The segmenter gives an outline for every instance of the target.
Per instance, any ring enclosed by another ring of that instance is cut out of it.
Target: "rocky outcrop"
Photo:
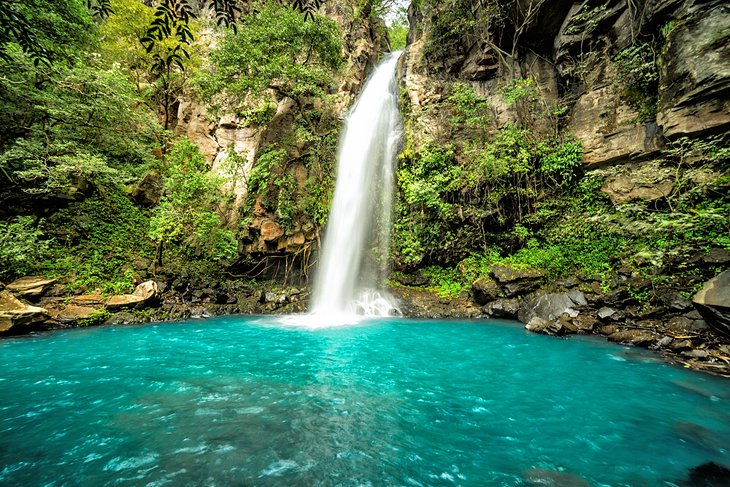
[[[8,289],[0,290],[0,333],[9,333],[16,334],[31,331],[34,325],[38,325],[48,319],[48,313],[46,309],[39,307],[26,304],[17,299]]]
[[[108,310],[115,310],[125,308],[134,308],[139,307],[159,297],[159,287],[155,281],[147,281],[138,285],[132,294],[116,295],[112,296],[106,301],[105,306]]]
[[[683,19],[675,18],[673,27],[669,33],[662,57],[660,80],[660,109],[656,120],[663,128],[665,136],[672,138],[711,132],[726,131],[730,128],[730,6],[725,2],[697,2],[688,2],[695,11]],[[710,7],[703,10],[699,10],[704,3]]]
[[[419,108],[441,98],[445,81],[452,79],[470,83],[492,105],[495,128],[521,118],[519,107],[508,107],[500,100],[499,86],[516,78],[531,77],[538,82],[541,102],[568,108],[567,129],[583,143],[584,162],[587,167],[646,160],[657,155],[667,139],[673,140],[683,136],[698,137],[730,130],[730,44],[727,32],[730,25],[730,7],[718,0],[612,0],[604,3],[568,1],[544,2],[533,1],[519,2],[519,13],[510,11],[506,27],[486,21],[450,34],[441,31],[445,12],[435,4],[412,4],[410,12],[412,29],[405,61],[404,84],[411,105],[429,137],[438,131],[435,122],[438,117],[418,113]],[[616,58],[623,50],[643,43],[647,45],[646,55],[656,57],[629,68],[638,71],[656,70],[656,74],[641,73],[657,81],[641,87],[647,92],[639,93],[622,79],[622,64]],[[494,14],[477,8],[468,13],[476,18]],[[433,46],[436,36],[442,44]]]
[[[730,337],[730,269],[718,275],[705,283],[703,287],[693,298],[693,304],[709,325],[718,332],[726,336]]]
[[[25,298],[37,298],[47,291],[51,286],[58,281],[55,279],[51,279],[35,276],[27,276],[16,280],[7,285],[5,289]]]
[[[164,185],[161,175],[156,171],[149,171],[140,180],[130,196],[139,205],[145,207],[154,207],[159,203],[162,195]]]
[[[364,84],[366,77],[388,47],[386,29],[382,20],[370,15],[356,2],[339,0],[324,3],[320,12],[336,21],[342,28],[343,56],[347,64],[336,81],[337,91],[333,106],[318,98],[293,100],[272,89],[261,94],[277,107],[273,118],[265,123],[253,123],[226,111],[226,100],[221,100],[221,112],[215,116],[192,96],[185,95],[180,100],[175,133],[186,136],[200,148],[212,171],[226,180],[221,190],[233,195],[233,204],[226,209],[223,220],[228,229],[241,228],[240,251],[243,256],[235,270],[265,279],[277,279],[283,282],[305,282],[311,255],[317,251],[320,236],[319,221],[301,202],[310,197],[313,178],[310,160],[312,153],[322,151],[321,143],[313,144],[309,136],[299,136],[305,121],[308,130],[331,132],[330,125],[343,117]],[[279,189],[284,194],[279,197],[271,188],[255,198],[249,198],[248,179],[261,154],[271,148],[282,149],[286,154],[275,169],[277,180],[286,182],[286,186]],[[297,207],[296,215],[284,214],[278,208],[278,200],[290,201],[288,208]],[[318,164],[335,162],[328,160]],[[309,120],[312,113],[318,114]]]

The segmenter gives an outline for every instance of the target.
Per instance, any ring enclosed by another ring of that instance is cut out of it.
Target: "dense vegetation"
[[[295,8],[274,2],[248,2],[235,24],[206,16],[203,11],[184,2],[163,2],[153,8],[137,0],[112,0],[101,3],[36,1],[5,3],[0,11],[0,123],[0,177],[2,184],[0,222],[0,278],[4,280],[36,272],[61,278],[71,292],[99,290],[104,293],[130,292],[141,274],[162,272],[203,276],[216,274],[240,257],[239,241],[247,239],[246,212],[250,212],[256,198],[277,214],[284,225],[307,213],[318,224],[325,223],[331,183],[331,167],[338,125],[333,106],[334,81],[343,64],[340,27],[331,20],[316,14],[311,6],[322,2],[292,2]],[[233,196],[227,189],[231,177],[241,176],[247,161],[231,147],[222,171],[214,172],[195,144],[172,134],[181,97],[205,100],[219,114],[221,102],[245,123],[265,127],[284,98],[293,100],[297,107],[291,130],[272,138],[261,150],[250,178],[250,201],[242,208],[234,205]],[[289,166],[295,158],[288,155],[295,148],[305,153],[301,158],[311,173],[305,189],[296,192]],[[144,175],[161,184],[156,201],[139,201],[132,191]],[[213,49],[200,39],[205,28],[219,39]],[[161,18],[170,23],[166,28],[156,20]]]

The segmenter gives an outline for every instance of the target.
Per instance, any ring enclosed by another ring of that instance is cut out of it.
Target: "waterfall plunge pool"
[[[351,326],[312,330],[283,325],[274,317],[225,317],[171,324],[67,330],[0,342],[0,485],[283,485],[456,485],[493,486],[552,485],[540,477],[551,471],[577,475],[570,485],[619,486],[674,485],[686,477],[689,468],[711,461],[730,465],[730,382],[662,363],[649,353],[582,337],[564,340],[527,333],[516,323],[493,321],[429,321],[382,319]]]

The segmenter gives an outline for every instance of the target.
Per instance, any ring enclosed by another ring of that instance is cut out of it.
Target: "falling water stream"
[[[330,317],[358,315],[379,316],[398,314],[397,308],[386,294],[377,290],[383,278],[387,262],[391,208],[394,182],[393,165],[402,133],[401,120],[398,103],[398,90],[395,73],[400,51],[391,54],[378,66],[366,84],[362,93],[347,117],[345,130],[339,150],[336,185],[333,204],[323,246],[313,294],[313,315]]]

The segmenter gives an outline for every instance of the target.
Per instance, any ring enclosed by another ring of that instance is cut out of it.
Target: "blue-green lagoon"
[[[538,469],[577,475],[593,486],[670,486],[686,477],[689,468],[711,461],[730,465],[730,382],[666,364],[648,352],[587,338],[558,339],[531,334],[515,323],[491,321],[426,321],[383,319],[342,327],[309,329],[283,324],[273,317],[225,317],[207,320],[139,326],[67,330],[0,341],[0,485],[139,485],[144,486],[255,485],[300,486],[412,485],[519,486]]]

